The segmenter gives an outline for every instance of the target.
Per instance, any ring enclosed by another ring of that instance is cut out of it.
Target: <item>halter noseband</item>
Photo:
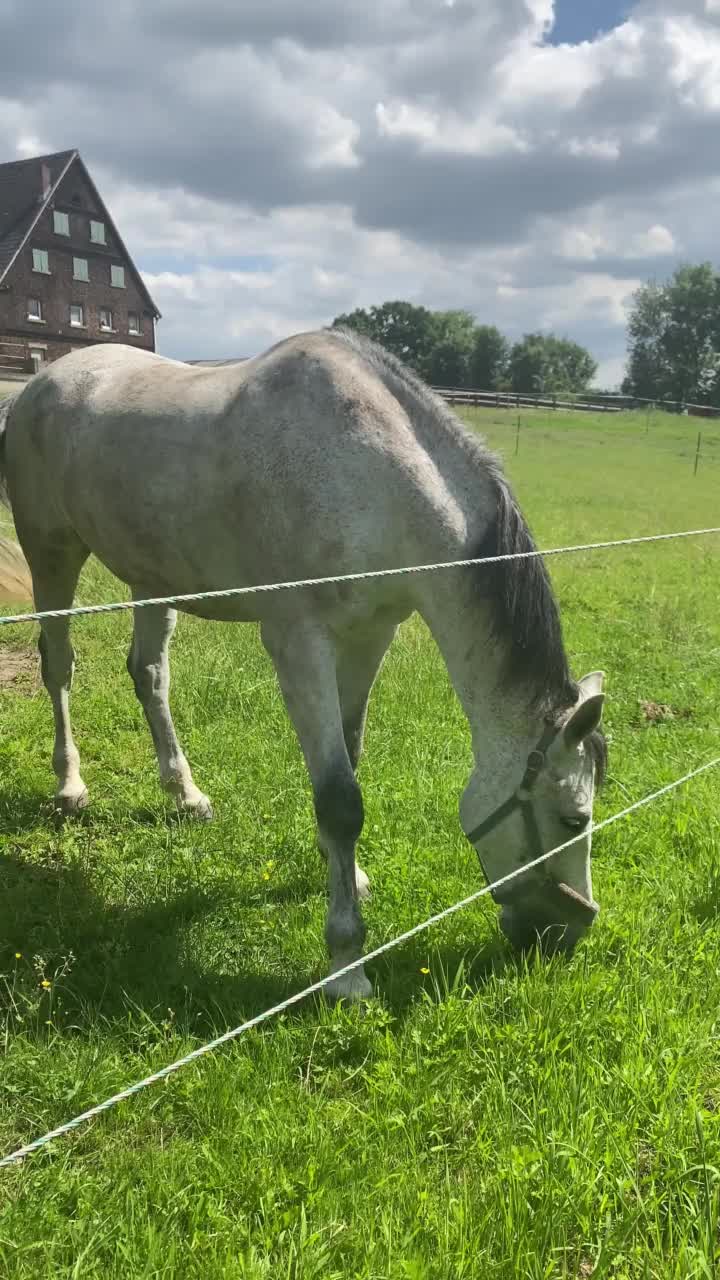
[[[521,810],[527,836],[531,851],[530,861],[544,853],[541,835],[532,799],[532,792],[536,782],[546,763],[548,750],[560,731],[552,722],[548,721],[541,737],[536,746],[529,754],[523,778],[513,794],[485,819],[467,834],[467,838],[473,845],[493,830],[507,817],[517,809]],[[498,901],[494,892],[493,897]]]

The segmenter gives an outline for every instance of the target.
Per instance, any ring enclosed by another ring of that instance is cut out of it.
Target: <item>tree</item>
[[[432,343],[427,364],[426,377],[432,385],[446,387],[463,387],[468,385],[470,363],[473,347],[475,324],[473,316],[467,311],[446,311],[433,313]]]
[[[662,398],[666,395],[671,379],[664,342],[667,323],[667,311],[665,289],[650,281],[635,293],[628,323],[629,362],[627,375],[622,384],[623,393],[637,396],[644,399]]]
[[[428,377],[430,357],[435,337],[435,319],[433,313],[424,307],[401,301],[390,301],[378,306],[373,306],[369,310],[359,309],[349,314],[338,316],[333,322],[333,327],[343,326],[354,329],[372,338],[413,368],[423,377]]]
[[[512,389],[518,392],[534,391],[539,394],[551,394],[555,393],[578,394],[585,390],[597,371],[597,364],[588,351],[577,343],[548,334],[538,332],[525,335],[521,341],[514,344],[510,354],[510,375]]]
[[[508,341],[495,326],[483,325],[476,327],[473,337],[473,346],[469,363],[469,384],[475,388],[493,390],[498,389],[507,376],[510,357],[510,347]]]
[[[648,282],[635,293],[628,325],[628,370],[622,387],[626,393],[640,397],[706,403],[720,395],[720,278],[709,263],[680,266],[664,285]]]
[[[582,392],[594,376],[597,366],[590,354],[576,343],[544,333],[528,334],[510,349],[508,341],[494,325],[477,325],[472,314],[464,310],[431,311],[400,299],[339,315],[333,322],[333,327],[341,326],[353,329],[375,340],[410,366],[430,384],[441,387],[500,389],[510,377],[512,389],[522,392]]]

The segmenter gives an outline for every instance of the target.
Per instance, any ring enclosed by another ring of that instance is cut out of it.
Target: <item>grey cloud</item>
[[[588,210],[602,206],[617,226],[630,211],[642,210],[644,228],[663,221],[687,251],[714,252],[712,222],[700,195],[720,170],[717,113],[700,94],[692,105],[672,77],[678,60],[668,41],[666,17],[695,21],[715,36],[720,13],[710,14],[703,0],[640,0],[632,20],[643,32],[633,75],[613,52],[612,38],[577,53],[580,86],[574,105],[542,81],[545,54],[533,52],[532,72],[507,91],[502,60],[510,52],[519,65],[541,33],[527,0],[345,0],[204,0],[119,0],[100,8],[86,0],[35,8],[23,0],[0,0],[0,96],[9,106],[0,119],[0,139],[10,151],[18,139],[15,104],[22,104],[24,134],[51,148],[78,146],[92,169],[103,167],[116,181],[148,192],[184,190],[230,208],[247,207],[267,217],[275,210],[321,206],[350,208],[357,228],[393,232],[423,250],[439,250],[449,264],[482,247],[498,254],[524,244],[527,281],[535,281],[530,307],[537,316],[544,289],[570,288],[578,274],[623,278],[667,270],[668,257],[627,259],[609,252],[591,261],[561,257],[543,247],[542,224],[580,223]],[[524,149],[497,144],[492,154],[473,155],[453,147],[454,131],[472,127],[480,119],[515,129]],[[375,112],[379,103],[440,117],[445,150],[418,124],[415,137],[380,132]],[[520,304],[498,300],[485,266],[485,282],[474,295],[515,326]],[[589,300],[585,310],[599,343],[618,331]],[[449,271],[447,305],[460,305],[457,275]],[[592,145],[615,143],[618,155],[592,153]],[[570,63],[547,58],[548,76]],[[342,247],[334,244],[335,264],[342,259]],[[436,284],[437,306],[446,301]]]
[[[89,0],[64,8],[48,6],[42,25],[24,0],[6,0],[0,11],[2,93],[25,96],[35,131],[53,146],[78,145],[90,163],[106,163],[128,180],[146,186],[180,187],[225,202],[248,204],[256,210],[331,201],[351,206],[362,226],[393,229],[406,236],[437,245],[510,243],[525,235],[537,217],[578,209],[604,198],[658,192],[720,169],[715,123],[672,96],[668,48],[657,35],[642,52],[644,75],[617,76],[610,65],[570,112],[549,100],[538,111],[519,101],[501,105],[500,122],[516,123],[528,149],[478,157],[378,133],[373,108],[385,93],[425,109],[461,108],[465,121],[496,106],[486,83],[510,36],[532,30],[525,0],[493,4],[462,0],[450,7],[431,0],[393,0],[385,5],[312,0],[301,6],[289,0],[208,1],[201,9],[187,0],[159,0],[150,6],[123,0],[103,9],[99,27]],[[358,131],[356,168],[330,154],[323,164],[313,162],[314,151],[322,150],[324,131],[342,138],[344,117],[348,134]],[[569,153],[566,138],[618,139],[620,157]],[[642,124],[659,128],[656,139],[639,144],[631,136]],[[282,36],[315,47],[311,53],[272,44]],[[348,74],[327,48],[343,43]],[[698,12],[701,0],[686,0]]]

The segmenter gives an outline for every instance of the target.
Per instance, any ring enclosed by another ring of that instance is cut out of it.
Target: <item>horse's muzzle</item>
[[[598,903],[590,901],[566,884],[546,879],[542,884],[533,888],[530,892],[507,895],[502,903],[501,927],[511,944],[521,951],[539,945],[546,953],[570,952],[591,926],[599,911]]]

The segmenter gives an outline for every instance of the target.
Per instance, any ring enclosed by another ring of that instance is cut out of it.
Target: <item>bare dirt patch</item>
[[[652,724],[657,724],[677,719],[687,719],[692,717],[692,711],[688,708],[675,708],[669,705],[652,701],[640,701],[640,708],[644,720]]]
[[[36,650],[29,648],[10,648],[0,647],[0,689],[9,689],[15,692],[29,696],[36,692],[40,683],[39,662]]]

